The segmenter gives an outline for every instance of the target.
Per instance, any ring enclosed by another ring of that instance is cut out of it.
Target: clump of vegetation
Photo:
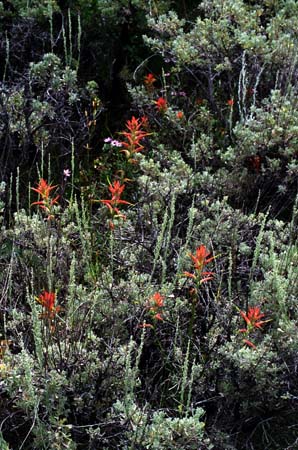
[[[236,450],[293,449],[297,444],[297,347],[298,289],[297,94],[297,6],[295,2],[202,1],[198,2],[142,1],[48,1],[43,3],[1,1],[0,138],[2,144],[0,180],[0,375],[1,379],[0,444],[4,450],[70,449],[185,450]]]

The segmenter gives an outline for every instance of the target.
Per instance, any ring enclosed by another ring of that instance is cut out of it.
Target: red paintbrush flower
[[[191,254],[190,255],[194,263],[194,265],[195,269],[201,271],[205,265],[206,265],[215,258],[213,257],[209,257],[210,253],[206,248],[204,245],[202,245],[196,249],[196,253],[195,255]]]
[[[249,308],[247,313],[240,311],[240,315],[242,316],[245,321],[247,325],[248,331],[252,330],[254,328],[262,328],[263,324],[264,324],[270,321],[269,320],[263,321],[259,320],[261,319],[266,315],[260,312],[260,308],[256,306],[257,307],[251,307]],[[245,331],[239,330],[243,332]]]
[[[51,191],[57,187],[57,185],[53,186],[49,185],[43,178],[41,178],[38,184],[37,188],[30,188],[39,194],[41,196],[42,200],[34,202],[30,205],[37,205],[48,213],[48,219],[54,217],[52,213],[52,207],[56,204],[58,204],[59,195],[54,198],[51,198],[50,195]]]
[[[148,89],[152,89],[153,87],[154,82],[156,82],[156,79],[152,73],[147,74],[144,78],[144,83]]]
[[[158,292],[157,292],[151,297],[150,301],[151,305],[154,305],[150,308],[162,308],[164,305],[163,300],[164,302],[164,296],[163,296]]]
[[[36,297],[36,301],[42,305],[45,311],[40,317],[44,317],[52,319],[61,310],[61,306],[55,306],[56,296],[57,295],[53,292],[49,292],[45,291],[38,297]]]
[[[53,186],[49,185],[42,177],[40,180],[37,188],[32,188],[32,190],[33,190],[40,194],[44,199],[49,197],[51,190],[55,189],[57,186],[58,185]]]
[[[186,272],[185,270],[184,274],[185,276],[197,280],[201,283],[211,280],[213,277],[213,272],[209,272],[203,271],[205,265],[212,261],[215,257],[210,257],[210,253],[206,248],[204,245],[202,245],[196,249],[196,253],[194,255],[191,253],[188,255],[190,256],[192,260],[194,265],[195,273]],[[202,275],[204,276],[202,279]]]
[[[149,300],[149,302],[147,307],[155,320],[163,321],[163,318],[161,313],[164,306],[164,298],[166,297],[162,296],[159,292],[156,292]]]
[[[126,216],[120,212],[119,208],[117,207],[121,204],[124,204],[131,205],[131,203],[120,198],[125,188],[125,184],[121,185],[119,181],[115,181],[109,186],[109,190],[112,196],[111,199],[95,200],[93,201],[96,202],[100,202],[107,206],[108,207],[111,214],[112,214],[113,218],[120,218],[124,220],[126,220]],[[113,231],[115,227],[113,222],[109,222],[109,226],[112,231]]]
[[[133,116],[131,119],[126,122],[126,129],[129,131],[124,131],[119,133],[125,137],[125,140],[120,142],[124,148],[121,152],[125,154],[130,163],[136,161],[131,159],[134,154],[139,152],[143,150],[144,146],[140,143],[144,138],[150,134],[141,129],[142,127],[148,125],[148,119],[145,117],[138,119]]]
[[[127,201],[123,200],[120,198],[125,188],[125,187],[124,183],[123,185],[118,181],[114,181],[109,187],[109,191],[111,192],[112,196],[112,198],[107,200],[101,200],[99,201],[103,203],[110,209],[111,213],[114,209],[118,214],[119,212],[118,208],[115,208],[120,204],[127,204],[131,205],[132,204]]]
[[[162,97],[161,97],[156,101],[154,102],[158,111],[162,113],[166,112],[168,107],[166,99]]]
[[[249,307],[247,313],[240,311],[240,314],[245,321],[247,326],[247,328],[238,329],[240,333],[244,333],[247,337],[256,329],[261,329],[264,324],[270,321],[270,319],[268,320],[260,320],[266,315],[262,313],[261,314],[260,308],[257,306],[253,307]],[[247,345],[253,348],[257,347],[250,341],[246,339],[243,339],[243,342]]]

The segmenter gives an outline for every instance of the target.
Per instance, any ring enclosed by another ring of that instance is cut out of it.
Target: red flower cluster
[[[144,83],[148,90],[152,90],[154,86],[153,85],[156,81],[156,79],[152,73],[147,74],[144,78]]]
[[[187,277],[192,278],[200,284],[207,281],[211,280],[213,277],[213,272],[209,272],[203,271],[204,267],[216,257],[209,257],[211,252],[208,252],[205,246],[202,245],[196,249],[195,255],[189,254],[194,264],[195,273],[186,272],[182,273]],[[202,276],[203,274],[203,278],[201,278]]]
[[[167,107],[168,108],[166,99],[162,97],[161,97],[156,101],[154,102],[158,111],[161,113],[163,113],[167,111]]]
[[[31,188],[41,196],[42,200],[32,203],[32,205],[39,205],[40,208],[44,210],[48,213],[48,219],[50,219],[54,217],[53,213],[52,212],[52,207],[56,204],[58,204],[59,195],[54,198],[51,198],[50,193],[51,195],[51,191],[57,187],[57,185],[53,186],[49,185],[43,178],[41,178],[38,184],[37,188]]]
[[[268,321],[269,320],[265,321],[259,320],[266,316],[264,315],[266,314],[261,313],[259,307],[250,307],[247,313],[240,311],[240,314],[245,321],[247,325],[247,329],[242,329],[238,331],[243,332],[251,331],[255,328],[262,328],[263,324],[267,323]]]
[[[123,200],[120,198],[125,188],[125,184],[121,185],[119,181],[115,181],[109,186],[109,190],[112,196],[112,198],[107,200],[98,200],[102,203],[106,205],[109,209],[113,217],[119,217],[125,220],[126,216],[119,211],[118,205],[123,204],[127,204],[131,205],[132,204],[127,201]]]
[[[57,295],[53,292],[49,292],[45,291],[38,297],[36,297],[36,301],[42,305],[44,309],[44,313],[39,317],[44,318],[53,319],[57,313],[61,310],[61,306],[55,306],[56,296]]]
[[[153,317],[154,319],[162,321],[163,319],[161,313],[162,309],[164,305],[164,296],[163,296],[158,292],[157,292],[150,298],[149,303],[149,307],[148,305],[149,310],[153,315]]]
[[[125,154],[129,162],[137,162],[131,157],[136,153],[142,151],[144,147],[140,142],[143,139],[150,134],[141,129],[142,126],[147,126],[148,122],[147,118],[145,117],[138,119],[133,116],[131,119],[126,122],[126,127],[128,131],[124,131],[119,133],[125,137],[125,140],[121,142],[124,149],[120,151]]]
[[[162,309],[164,306],[164,296],[163,296],[158,292],[156,292],[149,300],[147,304],[147,308],[155,321],[163,321],[162,313]],[[152,324],[144,322],[143,324],[138,327],[142,328],[155,328]]]
[[[245,321],[247,326],[247,328],[240,329],[239,332],[244,333],[248,336],[255,329],[261,329],[264,324],[270,321],[271,320],[266,320],[264,321],[259,319],[265,318],[265,314],[261,313],[260,308],[256,306],[257,307],[250,307],[246,313],[240,310],[240,314]],[[252,342],[247,339],[243,339],[243,342],[253,348],[257,348],[256,347]]]

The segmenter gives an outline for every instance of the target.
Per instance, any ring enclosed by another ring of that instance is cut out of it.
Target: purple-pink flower
[[[119,141],[115,139],[110,138],[112,137],[108,137],[104,139],[105,144],[106,143],[109,143],[111,146],[116,147],[122,147],[122,143]]]
[[[112,140],[111,143],[112,146],[117,147],[122,147],[122,143],[120,141],[116,140]]]

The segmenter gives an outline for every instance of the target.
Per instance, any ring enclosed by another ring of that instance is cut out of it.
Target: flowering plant
[[[205,266],[216,257],[210,257],[210,253],[203,244],[201,246],[197,248],[195,254],[190,253],[189,255],[192,260],[194,265],[195,273],[191,273],[186,271],[182,274],[185,276],[193,279],[200,284],[213,279],[213,272],[203,271]],[[202,277],[203,274],[203,279]]]
[[[152,73],[148,73],[144,78],[144,83],[146,87],[149,90],[151,90],[155,87],[153,85],[156,81],[156,79]]]
[[[126,122],[126,129],[129,131],[124,131],[119,134],[124,136],[125,140],[121,142],[121,146],[125,148],[121,152],[125,154],[129,162],[133,163],[136,162],[132,157],[135,154],[143,150],[144,146],[140,143],[144,138],[150,134],[141,129],[142,125],[147,125],[147,118],[144,117],[140,119],[138,119],[133,116],[131,119]]]
[[[164,299],[165,297],[158,292],[156,292],[149,300],[146,307],[149,312],[154,320],[157,321],[162,321],[164,320],[162,316],[162,310],[164,306]],[[152,324],[144,322],[140,327],[143,328],[155,328]]]
[[[166,112],[168,107],[166,99],[162,97],[159,97],[158,100],[157,100],[154,102],[158,111],[162,113]]]
[[[125,215],[121,213],[118,207],[120,204],[124,204],[131,205],[131,203],[127,201],[120,198],[125,188],[125,184],[121,184],[118,180],[113,182],[114,183],[109,185],[109,190],[111,194],[111,199],[94,200],[94,202],[100,202],[107,206],[113,218],[120,218],[124,220],[127,219]],[[114,226],[113,222],[110,222],[110,228],[114,230]]]
[[[45,291],[37,297],[35,298],[37,302],[41,304],[44,309],[44,313],[39,316],[43,318],[53,319],[56,315],[61,309],[61,306],[55,306],[56,297],[56,293],[52,292]]]
[[[257,306],[254,307],[250,307],[246,313],[240,310],[240,314],[245,321],[247,326],[247,328],[245,328],[239,329],[239,332],[243,333],[248,337],[250,333],[254,331],[256,329],[262,329],[262,326],[266,323],[270,321],[270,319],[268,320],[259,320],[266,316],[265,315],[264,313],[261,313],[260,308]],[[255,344],[254,344],[249,340],[245,338],[243,341],[246,345],[248,345],[253,348],[256,348]]]
[[[149,303],[149,307],[148,305],[149,310],[153,315],[153,317],[154,319],[162,321],[163,319],[162,315],[161,314],[162,309],[164,306],[164,296],[163,296],[158,292],[157,292],[150,298]]]
[[[53,218],[54,217],[53,212],[53,206],[58,203],[59,195],[53,198],[51,196],[51,191],[57,187],[57,185],[53,186],[49,185],[45,179],[41,178],[38,184],[37,188],[30,188],[39,194],[41,197],[43,199],[32,203],[32,205],[38,205],[41,209],[45,210],[48,215],[48,220]]]

